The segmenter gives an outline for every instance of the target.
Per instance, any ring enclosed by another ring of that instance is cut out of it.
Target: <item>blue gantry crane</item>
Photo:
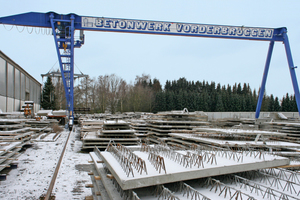
[[[74,14],[58,14],[54,12],[42,13],[31,12],[27,13],[9,16],[0,18],[0,24],[7,24],[34,27],[51,28],[53,33],[64,86],[67,103],[67,108],[69,115],[69,127],[72,127],[73,123],[74,97],[73,93],[74,65],[74,48],[80,48],[84,43],[84,36],[83,31],[94,31],[117,32],[131,33],[152,34],[197,37],[202,37],[245,40],[269,41],[269,48],[267,56],[260,90],[257,104],[255,118],[259,117],[262,102],[269,68],[274,45],[275,42],[283,42],[285,49],[291,78],[295,95],[298,111],[300,111],[300,97],[298,84],[295,71],[296,67],[294,65],[286,29],[285,27],[277,28],[248,27],[240,26],[215,25],[207,24],[185,23],[162,21],[157,21],[113,18],[82,16]],[[74,38],[75,30],[80,30],[79,38],[76,41]]]

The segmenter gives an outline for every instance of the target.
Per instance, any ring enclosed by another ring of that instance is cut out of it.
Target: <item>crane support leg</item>
[[[73,123],[73,112],[74,108],[73,104],[74,102],[73,95],[74,81],[73,83],[74,75],[74,34],[75,30],[74,25],[75,16],[71,15],[70,19],[54,19],[54,15],[50,15],[50,19],[54,38],[58,57],[61,72],[65,91],[69,121],[69,129],[72,129]]]
[[[298,84],[296,76],[295,69],[298,67],[294,66],[294,65],[293,61],[290,47],[288,37],[285,31],[283,36],[284,40],[284,43],[287,59],[289,67],[290,74],[292,81],[297,106],[299,115],[300,115],[300,97]]]
[[[265,89],[265,86],[269,69],[271,58],[273,50],[274,45],[274,41],[271,41],[269,45],[269,48],[266,60],[264,72],[261,85],[257,104],[255,117],[256,119],[260,117],[259,116],[261,108],[263,98]]]

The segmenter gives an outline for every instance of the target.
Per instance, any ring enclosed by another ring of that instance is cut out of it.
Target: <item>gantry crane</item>
[[[64,85],[67,103],[67,108],[69,115],[69,127],[71,128],[73,124],[73,112],[74,108],[73,103],[74,55],[74,48],[80,48],[84,43],[84,36],[83,31],[97,31],[116,32],[165,35],[199,37],[219,38],[230,39],[248,40],[269,41],[269,48],[267,56],[260,90],[257,104],[255,117],[258,118],[259,116],[269,68],[274,45],[275,42],[283,42],[285,49],[297,105],[298,111],[300,114],[300,95],[293,61],[286,28],[267,28],[255,27],[233,26],[189,23],[184,23],[161,21],[137,20],[129,19],[109,18],[99,17],[81,16],[74,14],[58,14],[54,12],[42,13],[30,12],[27,13],[9,16],[0,18],[0,24],[7,24],[34,27],[51,28],[53,33],[61,72]],[[74,39],[75,30],[79,30],[80,32],[78,41]]]

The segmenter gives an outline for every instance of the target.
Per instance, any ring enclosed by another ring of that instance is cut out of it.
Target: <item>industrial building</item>
[[[22,106],[23,106],[25,101],[34,101],[34,112],[37,112],[40,108],[41,84],[21,67],[17,64],[10,58],[1,51],[0,52],[0,86],[1,84],[0,91],[0,109],[4,112],[16,112],[21,111]]]

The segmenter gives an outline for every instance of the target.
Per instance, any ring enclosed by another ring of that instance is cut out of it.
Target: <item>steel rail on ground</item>
[[[52,191],[56,180],[57,176],[61,163],[63,159],[64,154],[69,140],[71,134],[73,130],[73,128],[69,133],[66,141],[62,152],[58,162],[51,181],[47,192],[44,200],[50,200]]]

